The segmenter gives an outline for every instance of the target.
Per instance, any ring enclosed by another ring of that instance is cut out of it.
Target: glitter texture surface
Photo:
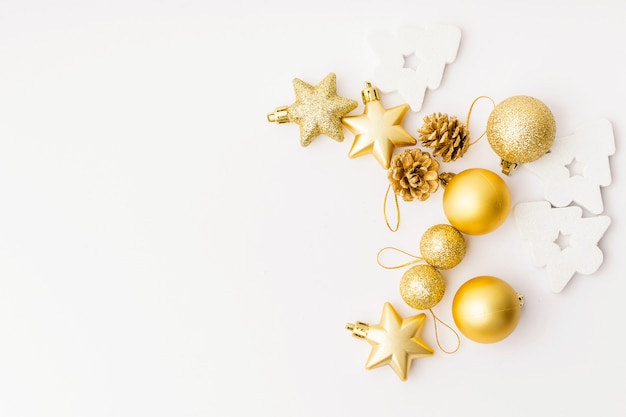
[[[336,77],[335,73],[330,73],[315,87],[297,78],[293,80],[293,86],[297,100],[288,107],[288,113],[289,121],[300,125],[301,145],[306,147],[318,136],[322,134],[341,143],[344,138],[341,118],[358,106],[357,101],[338,96],[336,92]]]
[[[430,265],[436,268],[446,270],[454,267],[460,263],[464,257],[466,252],[466,242],[461,232],[452,226],[445,224],[440,224],[430,227],[423,235],[420,242],[420,250],[422,258]]]
[[[514,96],[504,100],[495,107],[488,119],[486,133],[490,145],[497,155],[505,161],[519,164],[534,161],[546,153],[551,147],[556,135],[556,124],[552,113],[548,107],[538,99],[527,96]]]
[[[437,269],[430,265],[414,265],[403,274],[400,284],[400,292],[403,299],[407,304],[413,308],[420,310],[425,310],[434,307],[442,298],[445,292],[445,282],[443,276]]]

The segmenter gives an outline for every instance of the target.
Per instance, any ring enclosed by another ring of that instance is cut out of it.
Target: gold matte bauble
[[[488,233],[496,229],[506,220],[511,208],[511,199],[509,190],[503,179],[497,174],[489,170],[478,168],[472,168],[456,174],[446,185],[443,197],[443,206],[445,214],[452,225],[461,232],[473,235],[480,235]]]
[[[466,242],[461,232],[452,226],[445,224],[439,224],[431,227],[423,234],[420,243],[420,252],[423,259],[430,265],[436,268],[446,270],[454,267],[462,261],[466,252]]]
[[[556,123],[552,113],[548,107],[538,99],[528,96],[514,96],[506,99],[496,106],[488,118],[486,132],[488,142],[497,155],[501,157],[502,161],[503,172],[508,175],[519,164],[531,162],[545,154],[553,144],[556,134]]]
[[[445,292],[445,282],[443,276],[437,269],[430,265],[421,264],[412,267],[403,274],[400,284],[400,292],[403,299],[409,306],[419,310],[425,310],[434,307],[442,298]]]
[[[492,343],[500,341],[512,333],[520,320],[523,297],[517,293],[508,283],[501,279],[491,276],[480,276],[469,280],[460,287],[455,295],[452,305],[453,318],[460,332],[473,341],[481,343]]]

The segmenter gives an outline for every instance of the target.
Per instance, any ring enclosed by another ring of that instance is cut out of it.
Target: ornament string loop
[[[495,109],[496,104],[494,100],[490,97],[488,96],[479,96],[471,103],[466,120],[466,125],[469,130],[469,125],[471,114],[473,110],[474,105],[481,99],[488,99],[493,105]],[[486,129],[477,139],[472,142],[470,142],[469,146],[470,146],[476,143],[485,136],[486,132]]]
[[[389,184],[386,191],[383,204],[384,204],[383,210],[384,214],[385,221],[387,226],[390,231],[395,232],[398,230],[400,223],[400,211],[397,194],[394,191],[394,198],[396,217],[396,223],[395,227],[391,227],[387,213],[387,202],[389,193],[391,189],[391,184]]]
[[[424,261],[424,259],[400,249],[393,247],[385,247],[380,249],[377,255],[377,263],[382,267],[386,269],[397,269],[414,264],[420,262]],[[388,250],[392,250],[404,254],[415,259],[398,265],[386,265],[381,262],[380,257],[383,252]]]
[[[455,353],[459,350],[460,346],[460,337],[458,333],[449,325],[444,322],[436,316],[432,309],[429,310],[433,317],[435,332],[437,344],[442,351],[447,354],[451,354]],[[455,336],[457,340],[456,347],[450,351],[443,348],[440,342],[439,335],[439,331],[437,325],[437,321],[449,329]]]

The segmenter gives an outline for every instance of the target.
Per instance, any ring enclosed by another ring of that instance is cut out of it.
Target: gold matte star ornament
[[[290,122],[300,124],[301,146],[307,147],[318,135],[324,135],[339,142],[344,140],[343,130],[341,121],[342,117],[357,107],[358,103],[354,100],[338,96],[336,90],[336,77],[335,73],[329,73],[318,85],[313,86],[297,78],[293,80],[293,86],[297,100],[293,104],[276,108],[274,112],[267,115],[268,122],[286,123]]]
[[[422,313],[406,318],[401,318],[390,302],[384,304],[380,323],[376,325],[370,325],[360,322],[346,324],[346,328],[352,331],[353,336],[360,339],[364,339],[373,347],[365,366],[369,370],[384,365],[389,365],[404,382],[407,378],[413,359],[434,355],[434,350],[421,339],[420,335],[426,316]]]
[[[380,102],[378,90],[367,81],[362,92],[362,98],[365,105],[364,114],[357,116],[347,116],[342,119],[343,124],[356,135],[349,153],[349,158],[354,158],[369,154],[373,155],[383,168],[388,169],[395,147],[411,146],[417,143],[416,139],[409,134],[401,125],[404,117],[409,108],[407,104],[385,109]]]

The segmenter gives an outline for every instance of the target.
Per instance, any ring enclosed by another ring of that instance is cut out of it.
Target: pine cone
[[[469,147],[470,141],[469,132],[465,124],[461,122],[454,116],[450,118],[447,114],[435,113],[428,116],[424,117],[424,123],[418,131],[420,135],[419,139],[424,146],[433,149],[433,156],[440,156],[444,162],[448,162],[453,161],[463,156]]]
[[[404,201],[411,201],[415,199],[422,201],[427,200],[431,193],[437,190],[439,185],[438,174],[439,164],[436,160],[432,159],[429,153],[416,148],[406,150],[392,158],[390,168],[388,172],[388,177],[395,194],[401,196]]]

